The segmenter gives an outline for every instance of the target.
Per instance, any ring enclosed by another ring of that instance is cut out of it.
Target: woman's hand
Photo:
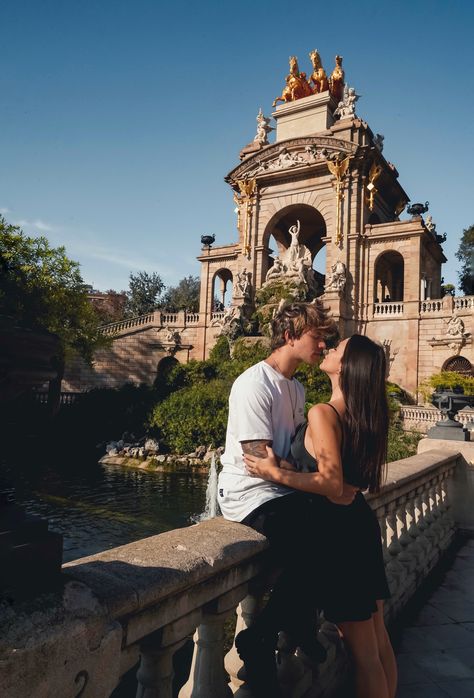
[[[267,454],[265,458],[254,456],[250,454],[243,454],[243,458],[249,475],[263,479],[272,481],[279,470],[278,460],[270,446],[266,446]]]

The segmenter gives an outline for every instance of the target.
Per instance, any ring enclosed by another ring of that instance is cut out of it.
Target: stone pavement
[[[474,539],[468,539],[459,549],[452,563],[442,577],[438,586],[430,591],[427,601],[399,630],[395,646],[399,671],[399,688],[396,698],[474,698]]]

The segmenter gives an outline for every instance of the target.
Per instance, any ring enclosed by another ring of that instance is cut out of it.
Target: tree
[[[92,304],[101,324],[118,322],[124,318],[124,308],[127,297],[125,291],[118,292],[112,289],[110,289],[103,293],[99,293],[89,292],[89,299]]]
[[[474,224],[468,228],[464,229],[456,256],[461,264],[461,268],[458,272],[459,284],[460,288],[465,295],[474,295]]]
[[[34,238],[25,235],[19,227],[8,224],[4,218],[0,215],[0,315],[13,317],[15,322],[30,328],[48,330],[59,337],[64,355],[71,350],[77,351],[86,361],[91,361],[94,350],[107,344],[108,340],[99,332],[99,323],[95,312],[88,299],[87,290],[80,273],[78,263],[69,259],[66,255],[64,247],[52,248],[45,237]]]
[[[166,286],[159,275],[154,272],[150,274],[144,271],[141,271],[136,274],[131,273],[129,279],[129,289],[127,292],[127,298],[125,306],[125,316],[132,317],[153,312],[160,304],[160,296]]]
[[[186,310],[189,312],[199,312],[200,281],[198,276],[194,277],[190,275],[180,280],[175,287],[168,288],[162,299],[162,307],[172,312],[177,312],[180,310]]]

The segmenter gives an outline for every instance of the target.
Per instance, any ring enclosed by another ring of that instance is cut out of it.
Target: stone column
[[[172,686],[174,674],[173,669],[173,657],[175,653],[185,642],[201,619],[201,609],[197,610],[145,638],[141,644],[141,661],[137,675],[138,685],[136,698],[172,698]]]
[[[224,623],[239,602],[247,594],[247,586],[243,585],[225,594],[207,605],[203,609],[203,618],[194,636],[195,647],[189,679],[179,692],[179,698],[232,698],[233,693],[227,683],[227,675],[224,668]]]

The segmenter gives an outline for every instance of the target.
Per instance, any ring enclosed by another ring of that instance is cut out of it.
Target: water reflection
[[[15,500],[29,512],[48,519],[51,529],[64,535],[64,562],[175,528],[189,525],[191,516],[203,511],[206,487],[206,477],[202,475],[182,473],[152,473],[144,471],[97,464],[72,471],[60,469],[32,469],[21,474],[10,469],[8,480],[15,489]]]

